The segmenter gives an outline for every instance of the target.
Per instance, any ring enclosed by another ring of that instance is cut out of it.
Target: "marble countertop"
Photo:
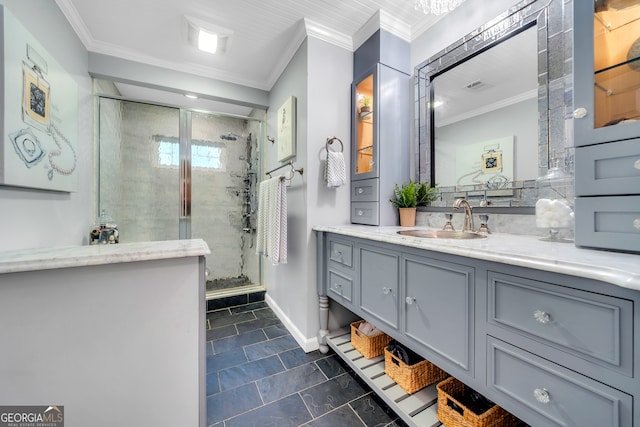
[[[0,274],[73,267],[166,259],[209,255],[210,250],[207,244],[201,239],[192,239],[190,240],[180,240],[126,243],[102,245],[52,247],[0,252]]]
[[[478,259],[560,273],[602,281],[630,289],[640,290],[640,255],[578,248],[571,243],[550,242],[542,241],[537,236],[517,235],[494,233],[483,239],[460,240],[423,238],[398,235],[396,231],[412,229],[429,229],[425,227],[378,227],[354,225],[342,226],[313,226],[314,230],[407,246]]]

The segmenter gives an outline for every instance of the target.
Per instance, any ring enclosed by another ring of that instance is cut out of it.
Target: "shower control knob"
[[[581,107],[574,110],[573,115],[574,118],[579,119],[584,118],[587,114],[587,109],[583,107]]]

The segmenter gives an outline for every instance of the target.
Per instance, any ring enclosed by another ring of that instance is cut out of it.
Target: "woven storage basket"
[[[465,385],[454,377],[451,377],[437,384],[438,398],[438,417],[445,427],[515,427],[519,421],[516,417],[506,411],[497,405],[493,406],[482,414],[477,414],[460,403],[460,397],[464,395],[467,389]]]
[[[369,359],[383,354],[385,348],[392,338],[383,333],[372,337],[366,335],[358,330],[358,326],[365,321],[361,320],[351,323],[351,342],[354,348],[360,352],[365,358]]]
[[[385,373],[399,385],[402,389],[411,394],[429,385],[446,378],[448,374],[427,360],[423,360],[413,365],[408,365],[398,358],[385,348]]]

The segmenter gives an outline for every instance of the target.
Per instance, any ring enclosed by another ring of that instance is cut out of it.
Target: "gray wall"
[[[0,251],[7,250],[64,245],[79,245],[87,242],[88,229],[92,221],[91,215],[92,163],[92,117],[91,82],[87,73],[88,67],[88,54],[61,12],[53,1],[0,0],[0,4],[4,5],[63,67],[78,84],[78,192],[68,193],[23,189],[0,186]]]
[[[288,190],[288,263],[272,267],[265,261],[263,278],[271,306],[278,312],[303,348],[310,350],[317,347],[316,334],[319,327],[318,304],[316,286],[316,268],[315,235],[311,227],[318,224],[349,224],[349,184],[336,189],[329,189],[324,185],[323,172],[326,139],[335,135],[345,143],[344,157],[349,160],[350,122],[350,85],[352,78],[352,53],[309,36],[299,49],[271,91],[269,105],[267,135],[277,135],[275,116],[278,109],[287,97],[292,95],[297,97],[297,154],[294,160],[296,167],[304,167],[304,174],[295,176]],[[267,141],[265,169],[269,170],[278,165],[276,147]]]

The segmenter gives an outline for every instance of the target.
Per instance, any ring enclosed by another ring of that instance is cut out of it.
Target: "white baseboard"
[[[265,296],[265,301],[267,304],[275,313],[284,325],[301,347],[306,353],[320,349],[317,336],[310,338],[305,337],[299,329],[295,325],[285,314],[267,292]]]

